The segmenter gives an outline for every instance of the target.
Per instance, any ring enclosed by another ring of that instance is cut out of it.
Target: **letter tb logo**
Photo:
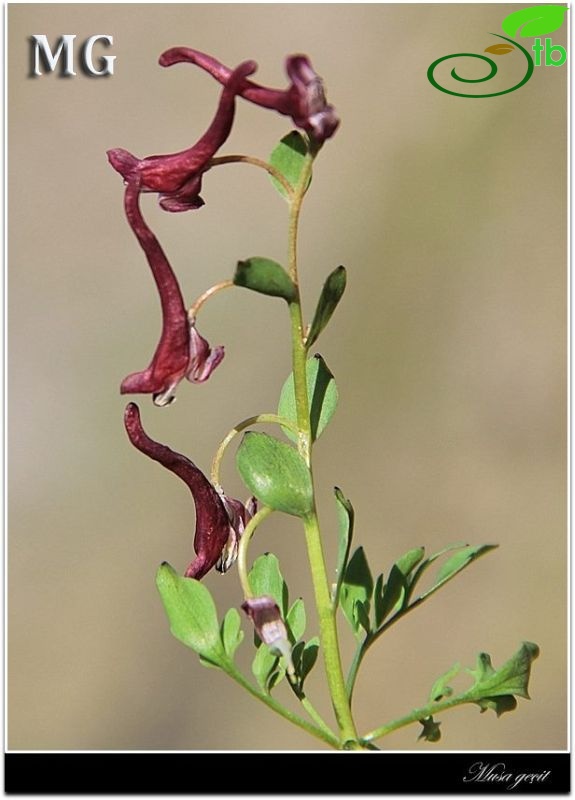
[[[78,74],[74,70],[74,46],[75,34],[63,34],[57,41],[53,51],[45,34],[34,34],[30,37],[31,53],[31,77],[40,77],[46,72],[54,72],[59,61],[61,61],[60,74],[64,77],[74,77]],[[97,65],[94,64],[94,47],[99,40],[106,48],[113,44],[113,36],[105,34],[98,34],[89,37],[82,46],[78,60],[78,67],[86,75],[92,77],[105,77],[114,73],[114,61],[117,56],[99,55]]]

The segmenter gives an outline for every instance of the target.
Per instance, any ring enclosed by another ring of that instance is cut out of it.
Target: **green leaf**
[[[539,656],[539,648],[536,644],[524,641],[518,651],[497,671],[493,668],[489,654],[483,652],[478,655],[477,666],[475,670],[468,670],[475,678],[475,683],[470,691],[476,703],[481,698],[492,698],[509,695],[515,695],[529,699],[528,686],[532,662]]]
[[[383,584],[383,575],[378,576],[374,592],[374,606],[376,627],[380,627],[384,620],[391,612],[400,610],[407,602],[408,596],[409,576],[422,559],[424,555],[424,548],[420,547],[410,550],[400,557],[392,567],[386,585]]]
[[[278,559],[274,554],[267,553],[258,557],[254,563],[248,575],[249,584],[255,597],[270,596],[274,599],[280,610],[282,616],[285,620],[288,604],[288,587],[280,571]]]
[[[285,621],[292,645],[299,641],[302,637],[305,631],[306,625],[306,614],[303,598],[297,598],[289,610],[285,618]]]
[[[508,36],[535,37],[543,36],[553,32],[561,27],[567,10],[566,6],[546,4],[521,9],[508,15],[502,22],[502,29]]]
[[[336,570],[336,582],[333,592],[333,607],[338,608],[341,585],[348,561],[351,544],[353,536],[354,518],[354,510],[352,504],[345,497],[339,488],[336,486],[334,490],[337,509],[339,537]]]
[[[440,570],[443,574],[440,582],[437,576],[433,587],[422,594],[418,599],[420,601],[426,599],[430,596],[461,570],[478,557],[496,548],[498,545],[492,545],[470,546],[465,543],[456,543],[445,548],[432,555],[420,563],[414,573],[408,580],[408,584],[407,599],[410,600],[414,592],[416,585],[420,580],[425,571],[430,567],[432,563],[447,553],[458,550],[465,552],[461,561],[458,556],[451,564],[449,568],[449,575],[447,574],[448,570]],[[451,560],[451,557],[444,566],[445,568]]]
[[[375,618],[376,626],[379,628],[387,616],[394,610],[400,610],[404,603],[406,597],[407,585],[405,576],[395,563],[391,569],[387,582],[382,591],[381,587],[383,576],[380,576],[376,584],[376,591],[374,594]],[[377,594],[381,591],[381,595]]]
[[[233,279],[233,284],[270,296],[280,297],[290,302],[294,299],[296,291],[292,281],[282,266],[275,261],[261,257],[253,257],[243,261],[239,261]]]
[[[457,663],[436,680],[431,690],[429,698],[431,702],[439,702],[441,699],[449,697],[453,694],[453,689],[447,684],[461,671],[461,665]]]
[[[319,437],[333,416],[338,402],[338,392],[334,377],[320,355],[316,355],[306,362],[306,376],[311,428],[313,441]],[[293,372],[285,382],[281,391],[278,409],[278,415],[283,417],[297,425],[297,416]],[[284,428],[285,435],[295,441],[297,437],[291,430]]]
[[[288,182],[294,189],[298,186],[308,150],[307,144],[300,132],[294,130],[282,138],[278,144],[274,149],[270,157],[270,164],[285,177]],[[280,194],[287,199],[287,194],[281,183],[272,177],[271,179],[273,184]]]
[[[490,709],[494,711],[498,717],[507,712],[513,711],[517,706],[517,701],[513,695],[502,695],[504,696],[482,698],[476,702],[480,707],[482,713]]]
[[[243,640],[244,634],[241,628],[241,618],[236,608],[230,608],[225,616],[221,626],[221,638],[224,649],[232,661],[236,650]]]
[[[303,688],[304,681],[313,668],[317,660],[319,649],[319,639],[315,637],[306,643],[300,642],[293,648],[292,657],[299,687]]]
[[[481,556],[497,548],[497,545],[482,545],[478,546],[467,546],[462,549],[449,558],[440,568],[438,572],[433,586],[429,590],[422,594],[421,599],[424,599],[452,579],[457,574]]]
[[[328,277],[321,292],[315,313],[306,341],[306,347],[309,348],[317,339],[330,320],[346,288],[346,271],[344,266],[338,266]]]
[[[420,724],[424,727],[417,740],[424,739],[431,742],[438,742],[441,738],[441,733],[439,729],[441,723],[434,721],[432,716],[419,720]]]
[[[268,693],[274,684],[274,676],[278,669],[279,657],[271,653],[269,649],[266,645],[262,645],[258,649],[252,663],[252,671],[260,687]]]
[[[355,551],[347,566],[341,588],[340,604],[345,615],[356,634],[360,634],[363,626],[363,610],[369,614],[370,601],[373,590],[373,581],[371,573],[363,548],[359,547]],[[361,610],[358,617],[358,602]]]
[[[424,547],[418,547],[412,549],[407,552],[396,561],[396,565],[403,575],[407,578],[416,566],[420,563],[424,556],[425,552]]]
[[[169,621],[172,634],[187,646],[210,661],[218,663],[225,655],[221,642],[216,609],[212,596],[206,586],[194,579],[180,577],[168,563],[164,562],[157,571],[156,582]]]
[[[247,432],[244,436],[236,456],[238,470],[247,487],[261,503],[273,509],[297,516],[303,517],[311,511],[313,503],[313,492],[310,472],[303,459],[294,448],[264,433],[256,432]]]

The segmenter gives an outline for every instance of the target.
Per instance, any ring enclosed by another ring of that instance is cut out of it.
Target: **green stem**
[[[292,723],[301,728],[315,737],[329,744],[333,747],[339,749],[340,744],[338,738],[326,727],[317,727],[292,712],[277,701],[271,696],[255,688],[236,668],[231,662],[225,666],[226,673],[251,694],[277,713]]]
[[[269,516],[274,511],[270,507],[264,506],[251,518],[241,536],[238,549],[238,554],[237,563],[239,576],[245,598],[249,599],[254,596],[249,584],[247,562],[247,553],[250,540],[259,524]]]
[[[315,504],[304,520],[307,548],[319,621],[321,649],[332,703],[343,742],[357,740],[357,734],[346,691],[340,655],[335,615],[330,596],[330,588],[322,546],[317,514]],[[311,173],[314,155],[310,153],[306,157],[298,185],[295,189],[290,205],[288,257],[289,274],[296,288],[295,298],[289,305],[292,335],[292,362],[296,411],[298,428],[298,450],[308,465],[313,485],[313,475],[311,463],[312,436],[307,389],[306,364],[307,358],[303,320],[299,288],[297,260],[297,240],[300,210]]]
[[[361,644],[357,648],[349,670],[346,682],[346,690],[349,701],[351,703],[358,672],[364,656],[372,642],[368,634]]]
[[[464,694],[447,699],[442,702],[433,702],[423,707],[414,710],[408,714],[376,729],[361,737],[361,741],[367,743],[383,737],[396,730],[433,715],[434,716],[453,707],[474,701],[469,693]]]

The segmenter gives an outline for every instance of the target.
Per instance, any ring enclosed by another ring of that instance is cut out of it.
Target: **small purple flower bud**
[[[189,362],[186,377],[191,383],[201,383],[207,380],[218,365],[220,364],[224,357],[224,346],[217,346],[212,351],[206,339],[201,336],[197,330],[195,319],[189,319],[190,337]]]
[[[280,609],[272,598],[268,596],[247,599],[242,605],[242,608],[253,623],[258,636],[273,652],[284,657],[287,665],[287,671],[290,676],[295,672],[292,660],[290,645],[285,624],[281,616]]]
[[[305,130],[320,145],[334,134],[339,124],[339,119],[333,107],[327,103],[321,78],[315,73],[306,55],[293,55],[286,59],[286,70],[291,82],[287,90],[278,90],[262,86],[249,80],[245,80],[237,92],[244,98],[260,106],[272,109],[284,115],[291,117],[295,125]],[[194,64],[205,70],[221,83],[225,85],[232,77],[232,70],[214,58],[202,52],[186,47],[175,47],[165,51],[160,57],[159,62],[163,67],[184,62]]]

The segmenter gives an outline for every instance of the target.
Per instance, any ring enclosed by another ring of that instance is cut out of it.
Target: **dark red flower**
[[[144,431],[141,422],[138,406],[131,402],[126,408],[124,416],[125,427],[130,441],[138,450],[159,463],[182,479],[192,494],[196,511],[196,526],[194,540],[194,548],[196,556],[184,573],[185,577],[201,579],[220,559],[230,537],[239,538],[243,529],[243,523],[239,531],[238,520],[229,515],[221,495],[194,463],[184,456],[173,451],[168,447],[152,440]],[[225,498],[229,502],[236,504],[237,500]],[[242,521],[247,521],[245,514]],[[229,562],[226,569],[233,563]]]
[[[195,329],[195,320],[189,320],[179,284],[171,266],[159,242],[143,218],[139,202],[140,192],[135,182],[128,182],[125,192],[125,211],[129,223],[147,257],[159,293],[163,319],[161,337],[151,362],[145,370],[131,374],[122,381],[120,390],[122,394],[138,393],[153,394],[154,404],[161,406],[169,404],[174,398],[175,390],[180,381],[185,377],[196,383],[205,381],[224,357],[224,348],[220,346],[212,351],[207,342]]]
[[[199,195],[202,175],[208,163],[229,136],[235,114],[235,98],[243,84],[245,78],[254,72],[257,67],[254,61],[245,61],[227,75],[216,114],[208,129],[195,145],[183,151],[171,154],[150,156],[143,159],[139,159],[126,150],[119,148],[109,150],[107,154],[111,164],[123,177],[128,184],[133,183],[139,191],[150,192],[158,192],[160,196],[160,204],[164,210],[176,212],[199,208],[204,202]]]
[[[327,103],[321,78],[316,74],[306,55],[291,55],[286,60],[286,71],[291,82],[287,90],[278,90],[262,86],[246,79],[238,92],[242,97],[260,106],[273,109],[280,113],[291,117],[295,125],[305,130],[319,145],[332,136],[340,123],[333,106]],[[159,62],[163,67],[183,62],[195,64],[209,73],[221,83],[225,85],[232,79],[233,71],[213,57],[199,51],[185,47],[175,47],[165,51],[160,57]]]

